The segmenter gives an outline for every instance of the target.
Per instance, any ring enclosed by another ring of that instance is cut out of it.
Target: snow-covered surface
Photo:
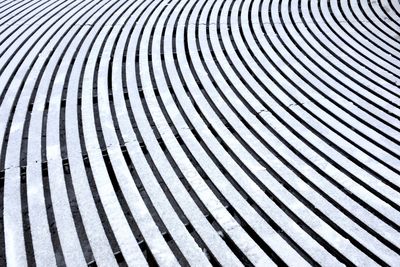
[[[0,192],[1,200],[0,265],[15,266],[111,266],[176,265],[208,266],[341,265],[400,265],[400,3],[396,0],[187,0],[92,1],[2,0],[0,6]]]

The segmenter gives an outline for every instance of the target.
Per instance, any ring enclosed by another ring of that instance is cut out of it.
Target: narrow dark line
[[[358,40],[357,39],[352,37],[352,36],[341,24],[334,15],[332,17],[336,25],[338,25],[346,34],[352,38],[352,40],[365,49],[390,65],[394,66],[393,67],[398,69],[398,66],[395,65],[391,62],[383,58],[378,54],[363,44]],[[321,16],[326,24],[336,36],[340,39],[350,47],[352,47],[354,51],[358,52],[352,45],[338,34],[326,20],[324,13],[321,12],[321,3],[322,2],[318,1],[318,5],[320,12]],[[356,28],[348,21],[349,25],[364,38],[376,46],[376,44],[370,40]],[[329,0],[327,3],[330,13],[334,14],[331,6],[331,2]],[[338,6],[339,9],[342,15],[345,17],[343,10],[341,6]],[[371,60],[364,56],[366,55],[360,54],[360,56],[362,56],[369,60]],[[400,58],[398,58],[393,55],[391,56],[395,57],[398,61]],[[393,75],[398,76],[394,72]],[[312,0],[308,0],[310,4],[310,2]],[[312,12],[309,13],[312,14]]]
[[[355,13],[353,6],[348,3],[350,2],[347,2],[347,9],[348,8],[355,19],[361,26],[363,28],[380,41],[394,50],[395,50],[400,53],[400,49],[397,48],[392,45],[383,39],[377,34],[376,35],[376,31],[372,30],[364,25]],[[366,14],[362,8],[359,8],[363,14],[367,19],[371,25],[373,25],[375,29],[376,29],[384,34],[388,36],[388,38],[392,39],[394,38],[381,31],[380,29],[372,19],[368,16],[365,16]],[[360,31],[359,27],[354,27],[354,22],[350,19],[348,19],[348,23],[358,32],[366,39],[372,42],[365,34]],[[346,8],[346,6],[342,7],[342,1],[340,0],[338,3],[339,9],[342,13],[345,18],[347,18],[346,17],[343,12],[343,8]],[[384,49],[380,46],[374,41],[375,47],[385,51],[385,52],[390,53]],[[399,60],[400,59],[397,55],[393,55],[393,57]]]
[[[2,19],[9,14],[12,13],[13,10],[16,10],[21,7],[18,7],[14,9],[11,9],[15,6],[21,3],[22,2],[24,1],[22,0],[11,5],[10,6],[10,1],[4,0],[0,2],[1,3],[6,3],[2,5],[1,4],[0,10],[0,14],[1,14],[7,11],[7,10],[11,10],[10,12],[2,16],[0,19]],[[4,7],[6,7],[7,5],[8,7],[4,9]]]
[[[1,173],[0,174],[0,266],[6,266],[7,262],[5,250],[5,244],[4,221],[3,217],[4,203],[4,172],[3,172]]]
[[[302,32],[294,21],[293,14],[289,14],[293,26],[304,41],[312,50],[327,62],[329,62],[331,66],[347,78],[351,80],[375,96],[389,103],[394,106],[398,107],[399,105],[375,92],[375,91],[369,88],[346,72],[338,67],[334,64],[312,45],[310,43],[307,38],[305,38]],[[293,37],[285,24],[281,23],[288,36],[291,40],[302,53],[329,76],[338,83],[364,100],[386,112],[384,109],[355,90],[333,75],[328,71],[302,48],[302,45],[297,42]],[[303,24],[307,29],[309,33],[322,47],[343,64],[373,84],[384,90],[398,99],[400,95],[387,89],[370,77],[369,77],[361,72],[351,64],[343,60],[332,52],[315,34],[310,28],[303,18],[301,9],[299,9],[299,14],[301,15]],[[325,32],[321,30],[320,26],[314,21],[315,25],[326,38],[331,41],[332,45],[334,45],[353,60],[376,75],[395,87],[395,82],[392,81],[380,74],[374,69],[362,63],[351,55],[338,46],[336,44]],[[309,72],[314,73],[300,60],[297,61],[309,71]],[[324,80],[318,77],[318,75],[313,75],[327,86],[330,87]],[[296,58],[297,58],[290,49],[289,51]],[[288,5],[292,5],[292,1],[290,0]],[[282,15],[280,15],[281,22],[283,22]],[[283,41],[283,45],[287,48],[287,46]],[[310,13],[311,17],[314,19],[313,15]],[[279,8],[283,7],[280,3]],[[270,25],[274,25],[272,21]],[[280,36],[277,37],[281,40]],[[389,113],[387,114],[391,115],[393,114]]]
[[[79,240],[82,252],[85,258],[86,262],[90,262],[94,259],[93,252],[90,245],[88,237],[86,233],[82,218],[76,198],[75,190],[73,185],[71,176],[70,171],[70,167],[67,159],[63,167],[64,171],[64,176],[65,184],[68,196],[70,207],[74,222],[75,227]]]
[[[0,17],[0,20],[4,20],[3,19],[11,14],[13,14],[14,15],[3,21],[4,24],[7,24],[8,21],[12,19],[19,13],[19,14],[23,12],[29,8],[33,6],[39,2],[39,0],[35,2],[34,2],[29,5],[25,4],[20,6],[13,9],[13,7],[19,3],[21,2],[19,2],[17,3],[8,7],[5,7],[6,5],[10,3],[10,2],[0,7],[0,14],[7,11],[9,12],[5,14]],[[3,30],[0,34],[3,32],[4,32]],[[22,10],[18,10],[21,9],[22,7]]]
[[[22,223],[25,244],[25,248],[27,264],[29,266],[36,266],[33,247],[32,238],[30,227],[29,213],[28,208],[27,191],[26,178],[26,174],[25,169],[20,168],[22,169],[20,170],[21,176],[20,175],[21,182],[20,186],[21,194],[21,201],[22,221],[23,225]]]
[[[308,96],[310,100],[318,106],[336,119],[340,121],[347,127],[376,145],[385,151],[400,160],[400,156],[389,150],[385,147],[370,138],[344,121],[336,115],[331,111],[316,101],[311,99],[309,95],[299,88],[299,90],[303,92],[303,94]],[[367,151],[335,129],[323,120],[321,119],[309,110],[306,105],[301,107],[309,112],[312,116],[331,130],[356,147],[393,171],[399,174],[400,172],[374,155]],[[365,165],[345,152],[344,151],[346,157],[351,157],[353,162],[354,160],[359,165]],[[288,49],[289,53],[291,53],[293,57],[298,58],[286,46],[280,38],[283,45]],[[381,179],[392,187],[396,187],[395,185],[389,182],[382,178]],[[371,170],[367,170],[375,176],[379,175],[377,173]],[[299,62],[307,69],[309,69],[300,60]],[[300,103],[289,95],[298,105]],[[284,62],[285,60],[289,64],[283,57],[279,54]],[[336,148],[338,150],[342,150],[337,148]]]
[[[275,252],[272,252],[265,243],[261,245],[261,246],[267,253],[270,257],[276,260],[280,258],[273,253]],[[221,169],[221,166],[212,154],[208,149],[207,147],[206,147],[202,144],[203,147],[207,153],[208,155],[209,153],[210,158],[212,158],[214,162],[217,162],[217,166],[220,166]],[[226,177],[228,174],[229,173],[225,170],[223,170],[223,172]],[[200,139],[201,139],[199,135],[197,134],[196,136]],[[254,235],[251,237],[255,238]],[[204,7],[203,5],[202,10]],[[203,67],[207,68],[206,66]],[[202,114],[199,115],[202,116]],[[184,119],[187,120],[187,118]],[[203,120],[205,120],[204,117]],[[187,53],[188,55],[188,52]]]
[[[46,31],[45,30],[43,35],[36,38],[31,47],[29,47],[20,61],[16,66],[20,65],[39,40],[42,38]],[[12,56],[8,58],[7,62],[2,67],[0,70],[0,76],[11,60],[17,53],[19,51],[21,51],[21,47],[25,44],[21,43],[15,50]],[[48,25],[48,21],[46,21],[36,27],[36,30],[41,28],[45,26],[47,26],[46,30],[48,30],[52,28],[56,22],[50,25]],[[8,45],[0,55],[1,56],[3,56],[5,52],[9,50],[11,45],[18,39],[16,39]],[[45,14],[39,18],[37,19],[30,25],[28,27],[25,31],[30,28],[37,25],[35,23],[45,16]],[[65,13],[63,14],[69,14],[70,11],[74,8],[80,4],[81,3],[79,3],[74,6],[73,6],[69,9],[64,11]],[[59,4],[54,7],[47,12],[48,13],[49,13],[58,8],[61,4]],[[35,33],[35,31],[34,31],[26,37],[26,40],[30,39]],[[71,2],[69,6],[70,6],[75,2],[79,1],[77,0],[73,0],[75,1]],[[55,12],[49,19],[53,18],[56,14]],[[14,71],[14,73],[10,76],[14,77],[16,71]],[[0,100],[4,99],[1,95]],[[5,40],[3,40],[0,44],[1,45]],[[12,33],[7,36],[7,37],[11,35]],[[56,32],[59,30],[57,28]],[[71,16],[75,14],[76,12],[75,13],[71,15]]]
[[[310,147],[316,151],[328,161],[336,167],[345,172],[351,178],[356,180],[369,190],[373,192],[386,201],[395,207],[397,205],[391,201],[381,194],[380,194],[353,175],[344,169],[334,161],[325,155],[311,144],[310,142],[306,140],[298,133],[286,122],[281,118],[277,116],[277,119],[284,125],[294,134]],[[274,98],[285,110],[304,125],[304,126],[309,127],[305,122],[295,114],[289,108],[284,106],[276,97],[271,94],[269,95]],[[255,61],[264,71],[269,78],[274,81],[274,78],[266,71],[261,63],[252,55]],[[271,64],[273,64],[266,53],[260,45],[259,47]],[[265,88],[266,92],[268,91],[260,80],[256,77],[253,77],[258,81],[261,86]],[[261,103],[265,102],[256,95],[255,96]],[[266,125],[268,124],[261,118],[260,120]],[[279,84],[275,82],[283,91],[284,90]],[[248,52],[252,54],[251,49],[248,48]],[[265,103],[267,110],[271,112],[271,111]],[[311,130],[315,132],[311,127],[307,129]],[[273,111],[272,113],[276,116],[277,115]],[[250,27],[253,33],[254,34],[252,27]],[[252,91],[251,89],[248,90]],[[284,73],[281,74],[284,75]]]
[[[118,251],[119,247],[115,237],[113,233],[109,222],[99,196],[91,169],[91,166],[88,158],[86,157],[84,158],[82,157],[85,167],[86,174],[92,194],[100,219],[110,246],[113,251]],[[82,154],[87,154],[84,137],[83,131],[82,120],[82,111],[80,106],[78,109],[78,129],[79,133],[80,143]],[[83,75],[87,61],[86,59],[82,67],[79,84],[78,98],[82,98],[82,87]],[[97,31],[90,44],[85,58],[89,55],[95,41],[99,34],[99,31]],[[99,19],[107,13],[114,5],[112,5],[99,16]],[[110,17],[115,11],[111,14],[108,14]],[[79,46],[80,49],[82,43]],[[103,23],[105,24],[107,20]],[[80,50],[78,48],[77,52]]]
[[[0,41],[0,45],[4,43],[9,37],[19,29],[23,26],[21,25],[23,24],[19,25],[10,33],[6,36],[3,35],[3,37]],[[49,4],[48,6],[44,6],[44,7],[36,12],[27,18],[26,21],[30,21],[31,19],[35,17],[41,12],[42,12],[53,5]],[[39,19],[43,17],[44,16],[39,17],[39,18],[32,22],[30,22],[30,24],[25,31],[34,25]],[[0,32],[0,35],[4,34],[8,29],[9,28],[6,28]],[[60,5],[61,4],[57,5],[52,9],[50,11]],[[9,12],[12,13],[16,11],[14,11]],[[28,8],[29,7],[25,8],[28,9]],[[2,55],[4,52],[1,54]],[[55,4],[54,2],[53,4]],[[23,12],[22,10],[21,12]],[[5,22],[4,24],[6,24]]]
[[[338,146],[314,130],[311,130],[315,133],[320,137],[324,139],[327,143],[335,148],[339,152],[347,158],[348,158],[356,164],[360,166],[368,172],[383,182],[389,185],[396,190],[400,192],[400,189],[394,184],[384,178],[364,164],[346,152]],[[321,108],[340,121],[341,119],[324,107],[319,103],[311,98],[307,93],[303,91],[299,88],[300,91],[305,95],[314,103]],[[325,125],[328,125],[327,123],[319,118],[314,114],[310,112],[310,111],[307,107],[303,105],[302,108],[309,112],[315,118]],[[276,53],[280,56],[283,61],[289,64],[272,43],[270,44],[274,49]],[[294,98],[288,94],[289,97],[299,105],[300,103]],[[303,125],[308,125],[307,128],[312,129],[306,122],[302,122]],[[347,127],[352,128],[348,123],[344,123]],[[286,75],[278,68],[282,75]],[[295,57],[289,49],[287,50]],[[278,37],[283,44],[283,42],[278,35]],[[344,136],[340,132],[339,135]],[[332,127],[328,126],[328,127],[332,129]],[[295,87],[296,85],[292,82]],[[306,82],[308,80],[304,79]],[[313,85],[312,87],[316,89]],[[336,133],[338,131],[334,130]],[[357,132],[361,134],[358,130]],[[273,26],[275,30],[276,31],[275,27]],[[285,44],[282,45],[286,46]],[[300,75],[299,73],[296,74]],[[290,79],[287,80],[291,81]],[[296,72],[296,70],[293,71]],[[365,135],[362,136],[365,137]]]
[[[392,11],[399,17],[400,17],[400,13],[397,11],[392,2],[392,0],[388,0],[389,1],[387,1],[390,6]],[[392,21],[396,23],[398,25],[400,25],[400,23],[392,18],[392,16],[387,16],[390,17]],[[384,11],[384,7],[383,9],[381,1],[378,1],[380,5],[380,6]],[[393,1],[397,1],[395,0],[393,0]]]
[[[398,29],[394,28],[385,21],[385,19],[378,15],[377,11],[374,9],[370,0],[367,1],[369,9],[380,22],[386,27],[398,35],[400,35],[400,31]],[[367,15],[362,5],[360,0],[358,0],[357,3],[364,15],[368,20],[373,21],[373,19],[368,16]],[[381,33],[385,34],[386,35],[390,38],[396,42],[399,42],[399,40],[397,40],[385,32],[385,30],[380,27],[377,27]],[[382,10],[382,11],[387,17],[388,18],[390,17],[387,12],[383,7]],[[382,2],[380,1],[376,1],[379,3],[380,7],[382,7]]]
[[[81,246],[86,262],[91,262],[94,258],[93,253],[87,236],[83,222],[75,196],[75,191],[70,173],[70,167],[69,165],[67,148],[65,132],[65,102],[67,91],[68,86],[71,75],[72,68],[76,60],[72,59],[69,65],[64,83],[63,90],[61,97],[65,101],[61,101],[60,120],[60,144],[61,152],[63,159],[64,171],[66,187],[71,210],[76,229]],[[89,28],[84,34],[80,41],[74,54],[74,59],[82,47],[82,45],[90,32]],[[86,151],[83,144],[82,151],[83,151],[82,160],[87,159]],[[80,126],[78,130],[80,131],[80,137],[82,140],[82,126],[80,121],[79,122]],[[99,17],[103,16],[111,8],[110,6],[107,10],[102,13]],[[105,3],[99,7],[96,12],[106,5]],[[79,89],[81,92],[81,81],[79,85]],[[64,52],[66,52],[70,44],[69,44]],[[80,99],[80,92],[78,95],[78,99]],[[80,114],[80,107],[79,105],[78,110]],[[79,113],[79,121],[81,119],[80,115]],[[61,61],[64,55],[60,58],[60,59]]]
[[[19,68],[20,67],[16,67],[9,78],[7,85],[5,87],[2,92],[0,96],[0,105],[3,103],[5,95],[7,94],[8,90],[8,89],[13,78],[17,72]],[[32,45],[25,53],[22,58],[16,65],[16,66],[20,66],[24,61],[27,56],[36,45],[43,36],[41,36],[35,40]],[[19,51],[23,45],[23,42],[15,51],[12,57],[9,58],[6,64],[4,64],[3,68],[0,69],[0,75],[1,75],[8,64],[11,60],[14,55]],[[32,68],[38,57],[38,55],[36,55],[35,59],[30,62],[27,73],[29,73]],[[69,14],[69,12],[79,5],[79,3],[64,12],[66,13],[64,14]],[[57,33],[64,26],[62,25],[55,29],[55,33]],[[14,102],[13,106],[15,106],[19,98],[19,96],[14,98]],[[67,20],[68,20],[78,12],[80,10],[76,11],[72,14],[70,16]],[[47,29],[48,30],[52,28],[56,22],[54,24],[50,25]],[[45,43],[40,49],[41,52],[46,45]],[[45,23],[43,23],[38,27],[42,27]],[[31,35],[26,38],[30,38],[34,33],[31,34]],[[6,52],[9,48],[9,45],[5,50]],[[27,76],[25,76],[23,80],[24,81],[25,81]],[[21,88],[23,88],[23,82],[20,87]],[[73,5],[71,4],[75,2],[78,0],[73,0],[75,1],[70,4]],[[86,4],[87,5],[90,3]]]
[[[290,147],[289,146],[289,148],[290,148]],[[314,165],[314,167],[315,167],[315,166]],[[317,171],[318,171],[318,170],[317,169]]]
[[[51,236],[51,240],[53,245],[53,248],[57,265],[58,266],[65,266],[65,261],[63,253],[60,242],[53,210],[52,200],[50,192],[49,179],[46,164],[42,164],[42,176],[44,196],[47,214],[47,219]]]
[[[359,104],[355,103],[356,102],[351,101],[351,99],[339,92],[333,88],[331,89],[334,90],[334,91],[346,100],[351,102],[358,108],[369,115],[370,116],[391,128],[397,131],[400,131],[400,129],[391,124],[385,120],[384,120],[372,112],[368,110]],[[353,116],[357,117],[359,121],[363,121],[363,123],[375,131],[379,132],[379,133],[387,138],[393,142],[400,144],[400,142],[392,137],[385,133],[374,125],[371,124],[367,122],[363,119],[358,116],[354,115]],[[363,96],[359,95],[360,98],[372,105],[378,108],[379,108],[376,103],[372,102],[367,98]],[[346,52],[339,47],[337,48],[340,49],[340,50],[359,64],[362,64],[365,68],[366,66],[361,63],[351,55]],[[321,42],[320,43],[326,50],[332,52],[330,53],[334,54],[328,47]],[[307,27],[311,35],[315,38],[317,38],[313,32],[309,29],[306,23],[304,25]],[[317,28],[318,27],[321,32],[321,33],[325,33],[315,21],[314,22]],[[326,38],[328,38],[334,45],[334,43],[326,34]],[[315,20],[311,12],[310,14],[314,20]],[[319,52],[315,50],[316,52],[317,53],[321,56]],[[344,62],[343,63],[348,65],[348,63]],[[344,106],[343,109],[347,109]],[[393,114],[389,115],[393,116]]]

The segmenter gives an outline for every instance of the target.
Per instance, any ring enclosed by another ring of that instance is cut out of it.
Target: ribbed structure
[[[0,0],[0,212],[0,265],[17,266],[155,266],[237,266],[312,265],[335,266],[400,265],[400,4],[398,0],[116,0]]]

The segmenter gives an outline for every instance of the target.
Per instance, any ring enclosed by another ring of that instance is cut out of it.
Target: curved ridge
[[[173,266],[219,266],[398,265],[400,260],[400,3],[396,0],[197,0],[183,1],[137,0],[0,1],[0,213],[0,265],[17,266],[141,266],[150,265]]]

